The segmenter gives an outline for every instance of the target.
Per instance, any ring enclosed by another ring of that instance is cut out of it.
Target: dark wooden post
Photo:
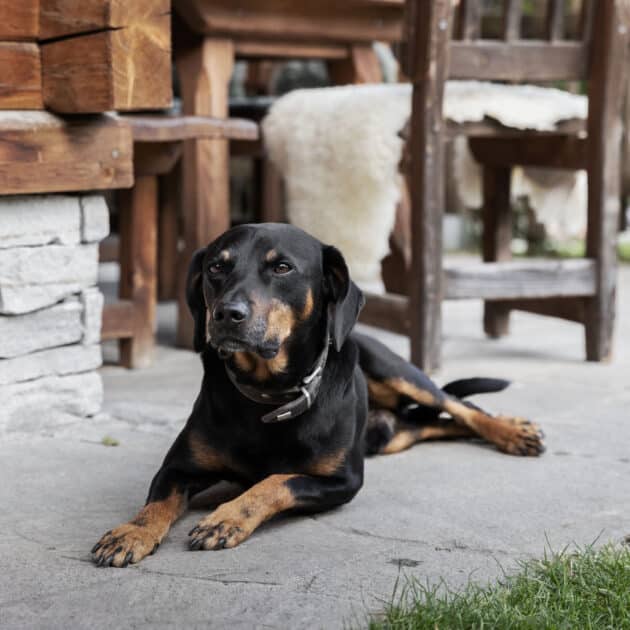
[[[408,179],[412,208],[412,258],[409,277],[411,357],[413,363],[430,372],[440,367],[442,278],[442,222],[444,199],[444,182],[443,178],[444,148],[442,108],[444,85],[448,70],[448,55],[452,16],[450,0],[415,0],[408,3],[409,17],[407,22],[411,31],[408,35],[408,67],[413,86],[413,93],[410,135],[410,164]]]

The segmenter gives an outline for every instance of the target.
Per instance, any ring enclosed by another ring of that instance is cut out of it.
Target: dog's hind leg
[[[464,425],[460,425],[451,420],[444,421],[422,426],[415,426],[411,424],[400,422],[392,411],[382,410],[371,410],[368,415],[367,438],[367,454],[393,454],[407,449],[417,443],[425,441],[477,437],[476,433]]]
[[[466,427],[480,437],[496,445],[499,450],[514,455],[540,455],[544,450],[542,442],[543,434],[539,427],[527,420],[517,417],[493,416],[472,404],[464,402],[437,387],[424,373],[392,352],[381,343],[369,337],[356,334],[352,336],[360,349],[360,365],[366,376],[370,403],[374,407],[401,413],[404,408],[414,403],[420,405],[420,414],[413,414],[421,420],[435,421],[441,412],[447,412],[458,424]],[[503,388],[505,381],[496,381],[496,388],[490,378],[470,382],[478,385],[482,391],[491,391]],[[457,389],[464,391],[463,382],[459,382]]]

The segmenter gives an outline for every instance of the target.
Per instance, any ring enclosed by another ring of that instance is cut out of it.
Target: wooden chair
[[[197,116],[129,115],[120,117],[131,126],[134,143],[134,170],[135,182],[133,188],[119,191],[118,201],[120,237],[119,252],[120,270],[119,301],[105,306],[103,314],[102,339],[119,339],[121,365],[130,368],[144,367],[151,364],[155,342],[157,281],[158,233],[160,240],[159,251],[177,252],[177,246],[171,242],[178,238],[177,221],[179,213],[179,198],[172,180],[164,180],[161,203],[159,197],[159,178],[168,178],[181,158],[184,142],[193,139],[216,139],[248,141],[258,140],[258,126],[253,122],[235,119],[219,119]],[[179,260],[170,260],[171,282],[176,283],[180,302],[185,303],[183,282],[189,257],[184,253]],[[185,229],[189,235],[197,226],[185,222]]]
[[[583,0],[580,39],[563,38],[564,0],[549,0],[546,40],[523,40],[520,35],[522,1],[504,0],[502,40],[480,40],[481,0],[462,0],[458,7],[450,0],[408,0],[407,41],[404,62],[413,86],[412,115],[408,131],[408,180],[412,203],[412,254],[408,274],[408,297],[394,296],[369,299],[363,320],[410,334],[412,362],[431,372],[440,366],[441,299],[481,298],[485,300],[484,327],[491,337],[507,333],[509,313],[513,308],[581,322],[586,330],[586,359],[600,362],[610,356],[614,316],[616,251],[615,238],[619,216],[621,112],[628,34],[621,13],[621,0]],[[585,260],[511,262],[510,170],[515,165],[587,170],[588,178],[588,231]],[[526,132],[504,128],[491,122],[456,125],[442,119],[443,86],[447,78],[528,82],[585,81],[589,91],[589,114],[586,126],[571,121],[552,133]],[[445,138],[458,134],[468,135],[474,155],[483,165],[483,263],[443,270],[441,225],[444,202],[443,153]]]

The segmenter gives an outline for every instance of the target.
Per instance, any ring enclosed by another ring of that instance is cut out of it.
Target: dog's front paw
[[[130,563],[136,563],[148,555],[154,553],[160,543],[152,532],[146,527],[132,523],[126,523],[106,533],[91,550],[93,559],[97,566],[104,566],[125,567]]]
[[[214,512],[201,520],[189,533],[191,537],[189,544],[190,550],[216,550],[226,548],[233,548],[248,538],[251,534],[254,528],[248,523],[246,519],[240,520],[230,516],[222,515],[220,508]]]
[[[502,433],[502,439],[497,444],[498,448],[504,452],[512,455],[523,456],[539,456],[545,451],[545,447],[543,443],[544,434],[540,426],[528,420],[517,417],[511,417],[499,416],[497,419],[504,423],[505,429]]]

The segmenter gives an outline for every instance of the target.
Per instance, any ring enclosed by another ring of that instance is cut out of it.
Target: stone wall
[[[108,212],[104,199],[99,195],[85,196],[49,195],[51,196],[0,197],[0,432],[42,429],[98,413],[102,403],[102,382],[96,370],[102,363],[100,337],[103,296],[96,287],[98,267],[98,244],[109,232]]]

